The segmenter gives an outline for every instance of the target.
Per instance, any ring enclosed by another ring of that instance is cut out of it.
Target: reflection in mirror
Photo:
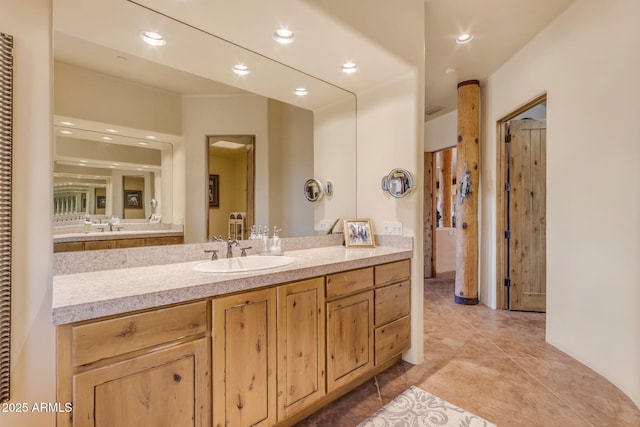
[[[247,239],[247,231],[254,223],[254,214],[255,138],[252,134],[239,136],[211,136],[207,137],[208,153],[208,174],[210,178],[208,196],[209,203],[208,222],[208,240],[220,236],[231,239]]]
[[[323,194],[323,188],[322,184],[319,180],[315,179],[309,179],[305,182],[304,189],[304,194],[306,199],[311,202],[316,202],[320,200]]]
[[[105,215],[124,214],[122,178],[141,167],[150,181],[143,192],[145,217],[150,217],[150,198],[158,199],[156,211],[165,223],[184,225],[185,243],[204,242],[209,236],[209,215],[207,163],[203,158],[202,143],[209,135],[255,135],[254,223],[282,227],[284,236],[314,235],[322,220],[356,216],[355,157],[356,153],[355,96],[351,93],[202,31],[130,2],[118,1],[53,0],[54,58],[54,109],[56,126],[71,127],[57,121],[86,122],[97,126],[75,126],[96,133],[97,142],[106,142],[101,137],[113,137],[105,128],[114,128],[134,141],[149,141],[146,135],[158,135],[156,140],[168,143],[168,149],[160,149],[160,165],[145,161],[128,170],[121,167],[125,162],[112,160],[119,172],[115,174],[79,165],[80,156],[69,173],[105,177]],[[311,206],[299,197],[299,189],[310,172],[324,181],[332,180],[338,190],[328,203]],[[167,44],[161,47],[150,47],[141,42],[139,32],[150,27],[169,36]],[[244,76],[233,75],[230,68],[239,61],[251,66],[251,73]],[[307,87],[308,96],[294,95],[295,87]],[[98,201],[87,190],[86,209]],[[144,166],[157,167],[147,175]],[[95,147],[92,152],[100,153],[103,149]],[[85,160],[92,161],[87,152]]]
[[[383,177],[381,182],[381,186],[384,192],[386,192],[396,198],[401,198],[407,196],[412,190],[414,186],[413,176],[406,169],[396,168],[391,171],[388,175]]]
[[[437,227],[450,228],[455,226],[456,187],[456,178],[455,174],[456,168],[456,157],[457,149],[453,147],[435,153],[435,159],[437,171],[436,192],[436,211]]]

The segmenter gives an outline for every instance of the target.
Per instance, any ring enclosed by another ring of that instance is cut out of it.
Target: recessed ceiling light
[[[157,137],[153,135],[147,135],[146,138],[151,140],[155,140]]]
[[[81,163],[88,163],[88,160],[80,160]]]
[[[234,73],[238,75],[246,75],[250,73],[250,70],[248,66],[241,64],[237,64],[232,67]]]
[[[112,163],[113,166],[118,166],[121,164],[116,163]]]
[[[101,139],[109,141],[110,141],[114,138],[112,138],[108,136],[102,136]]]
[[[299,96],[304,96],[308,95],[309,92],[308,91],[306,88],[301,87],[295,89],[294,93]]]
[[[473,35],[472,35],[468,33],[462,33],[456,37],[456,43],[460,44],[464,44],[469,42],[473,39]]]
[[[457,71],[455,67],[447,67],[444,72],[446,73],[444,74],[450,75],[456,73],[456,71]]]
[[[137,143],[140,145],[149,145],[149,144],[148,142],[140,141]]]
[[[115,166],[109,166],[109,168],[115,168]]]
[[[282,28],[275,31],[274,31],[272,36],[275,41],[281,44],[288,44],[292,43],[295,39],[295,34],[291,30],[284,28]]]
[[[142,171],[144,169],[140,168],[137,168],[138,171]]]
[[[67,126],[74,126],[75,124],[75,123],[68,121],[61,121],[60,124]]]
[[[348,63],[344,63],[341,67],[341,70],[345,73],[350,74],[356,72],[358,69],[358,65],[354,63],[350,62],[346,62]]]
[[[118,133],[119,131],[115,129],[111,128],[107,128],[106,131],[112,133]]]
[[[127,60],[127,58],[123,56],[119,55],[117,57],[116,55],[116,60],[120,62],[126,62]]]
[[[78,163],[79,166],[86,166],[86,164],[84,163]]]
[[[69,135],[73,134],[73,132],[68,130],[60,130],[59,133],[67,135]]]
[[[149,31],[144,31],[140,33],[141,39],[146,43],[152,46],[163,46],[167,43],[163,36],[155,32]]]

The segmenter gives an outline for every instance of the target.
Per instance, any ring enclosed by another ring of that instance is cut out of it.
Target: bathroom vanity
[[[410,250],[389,247],[347,250],[342,245],[285,252],[295,261],[286,267],[250,272],[212,274],[192,271],[200,261],[54,276],[53,319],[57,326],[58,402],[73,402],[73,412],[58,414],[58,426],[131,425],[206,426],[265,426],[293,424],[400,360],[402,352],[410,348]]]

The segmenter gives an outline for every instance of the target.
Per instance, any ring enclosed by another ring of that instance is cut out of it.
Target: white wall
[[[488,292],[490,305],[495,305],[495,285],[496,121],[542,93],[547,91],[547,341],[594,369],[618,386],[640,406],[640,218],[640,167],[639,123],[637,116],[640,109],[640,28],[640,3],[636,0],[579,0],[490,77],[483,90],[483,113],[482,235],[487,236],[481,247],[481,294]]]
[[[324,184],[331,182],[333,186],[332,195],[323,197],[320,202],[315,203],[315,229],[320,230],[320,222],[324,220],[332,222],[339,218],[345,219],[355,217],[357,211],[355,190],[357,161],[356,148],[357,144],[356,125],[356,98],[350,96],[339,102],[314,111],[314,155],[313,176]],[[336,225],[335,231],[341,230],[340,226]]]
[[[424,130],[425,150],[427,152],[433,152],[456,146],[457,130],[457,109],[431,120],[425,122]]]
[[[55,347],[54,330],[51,320],[52,246],[52,165],[51,106],[52,97],[50,37],[50,2],[46,0],[0,0],[0,31],[14,36],[14,139],[13,194],[12,297],[11,402],[25,402],[30,405],[36,402],[55,402]],[[54,426],[54,413],[0,413],[0,421],[3,427],[34,426]]]
[[[415,72],[409,74],[375,89],[358,94],[358,136],[357,159],[357,211],[358,217],[372,218],[374,233],[381,233],[384,221],[400,221],[403,225],[403,235],[414,237],[414,253],[412,259],[412,347],[404,356],[406,360],[412,363],[421,363],[423,359],[423,228],[423,198],[421,181],[424,173],[423,154],[424,150],[423,139],[422,107],[418,107],[420,94],[423,93],[420,78]],[[413,176],[417,188],[405,198],[397,199],[382,191],[380,186],[381,178],[397,167],[407,169]]]

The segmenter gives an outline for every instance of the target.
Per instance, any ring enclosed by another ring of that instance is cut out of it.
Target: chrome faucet
[[[226,258],[231,258],[233,257],[233,253],[232,249],[233,245],[238,246],[241,244],[236,240],[235,239],[233,240],[229,239],[227,242],[227,253]]]

